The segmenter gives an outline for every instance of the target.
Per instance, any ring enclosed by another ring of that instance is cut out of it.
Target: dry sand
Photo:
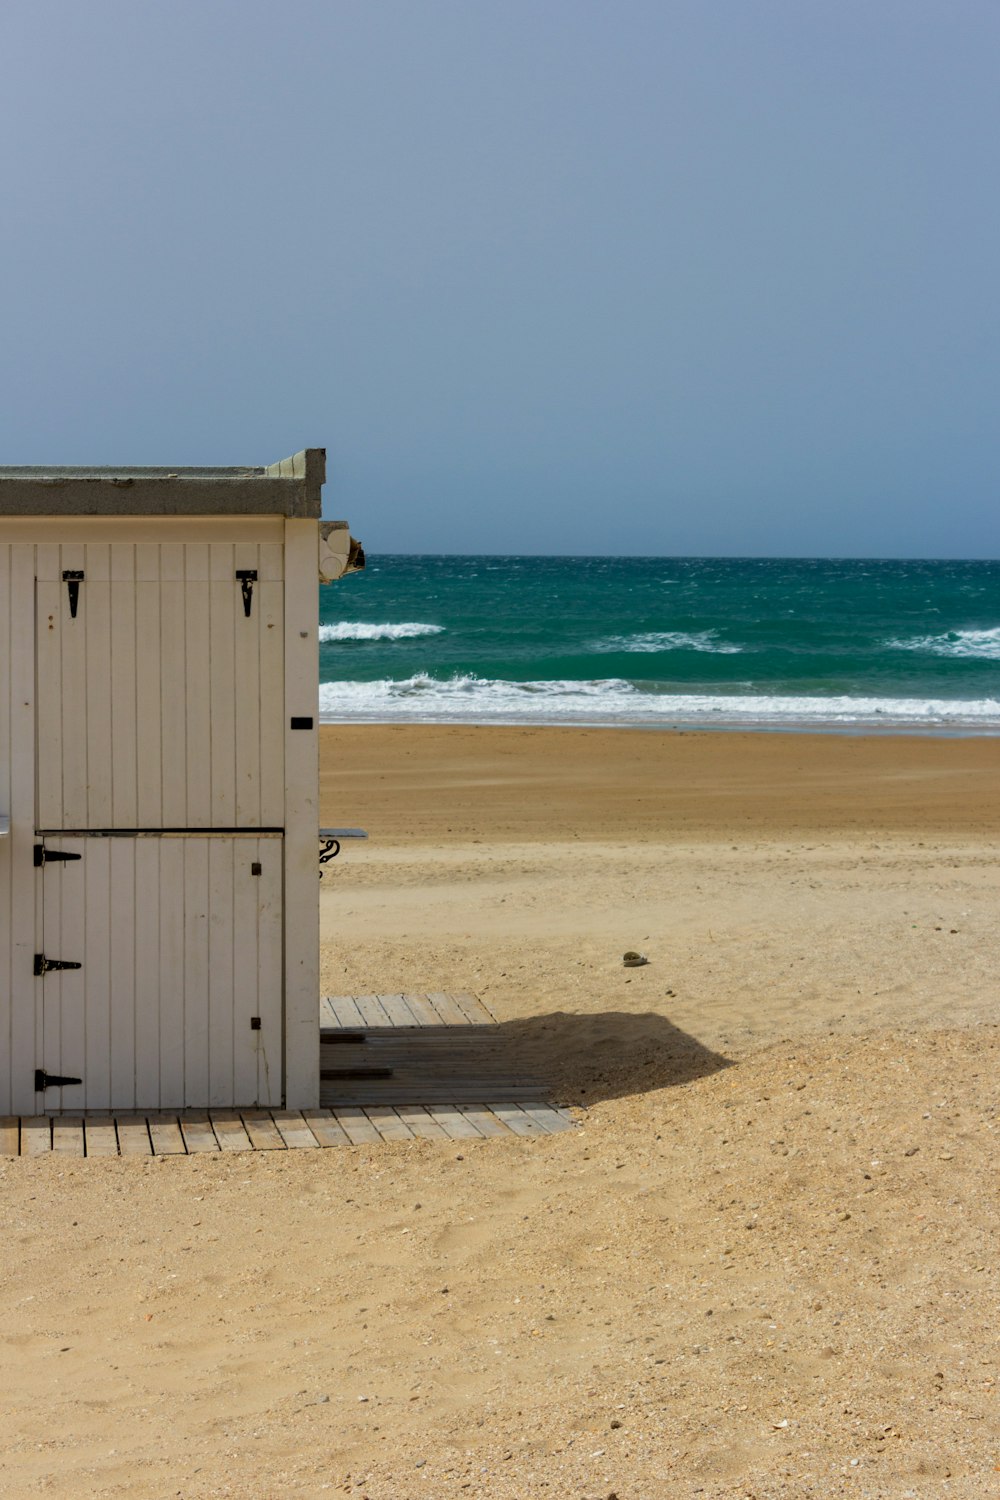
[[[986,1497],[1000,1478],[996,1396],[996,985],[1000,745],[995,741],[350,726],[323,730],[324,820],[369,827],[371,843],[347,846],[323,883],[324,983],[331,994],[472,989],[546,1060],[556,1098],[579,1106],[580,1129],[541,1141],[438,1143],[151,1161],[0,1160],[4,1252],[0,1308],[0,1494],[159,1497],[564,1497]],[[649,955],[646,968],[622,968],[626,948]]]

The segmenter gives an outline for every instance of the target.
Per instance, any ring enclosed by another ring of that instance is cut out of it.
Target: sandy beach
[[[840,1496],[982,1500],[1000,1476],[996,1397],[997,836],[1000,831],[1000,741],[965,739],[350,725],[321,730],[323,822],[368,828],[329,868],[321,888],[322,988],[330,995],[472,990],[543,1065],[555,1101],[573,1107],[579,1128],[548,1139],[450,1142],[142,1160],[0,1159],[5,1250],[0,1298],[0,1495],[263,1500],[320,1495],[578,1500]],[[650,961],[626,970],[621,954],[634,948]]]

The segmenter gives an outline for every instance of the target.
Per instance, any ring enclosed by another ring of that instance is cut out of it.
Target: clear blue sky
[[[265,463],[305,445],[326,445],[330,458],[329,514],[347,516],[371,550],[993,556],[1000,554],[1000,13],[996,0],[288,0],[10,0],[0,8],[0,269],[3,291],[0,463]]]

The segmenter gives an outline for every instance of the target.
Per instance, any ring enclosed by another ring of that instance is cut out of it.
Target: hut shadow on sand
[[[689,1083],[735,1065],[731,1060],[712,1050],[659,1014],[607,1011],[590,1013],[559,1012],[500,1022],[496,1029],[497,1051],[528,1074],[544,1080],[554,1102],[584,1105]]]
[[[675,1026],[666,1016],[653,1012],[605,1011],[574,1013],[555,1012],[502,1020],[473,995],[413,994],[392,996],[328,997],[321,1005],[321,1102],[324,1107],[369,1106],[473,1105],[497,1101],[541,1101],[586,1106],[602,1101],[686,1084],[733,1065],[731,1061]]]

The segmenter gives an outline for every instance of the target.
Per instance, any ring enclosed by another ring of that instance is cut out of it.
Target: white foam
[[[905,639],[890,640],[887,645],[892,648],[954,658],[973,658],[993,660],[1000,660],[1000,626],[986,629],[971,629]]]
[[[320,625],[318,635],[320,642],[349,642],[416,639],[442,633],[444,626],[416,622],[394,623],[338,622],[338,623]]]
[[[595,643],[593,649],[599,652],[624,652],[649,653],[676,650],[690,650],[720,654],[739,654],[741,647],[718,639],[714,630],[699,632],[649,632],[611,638]]]
[[[663,727],[676,724],[729,727],[858,726],[936,729],[947,728],[1000,729],[1000,700],[961,700],[835,696],[664,693],[619,679],[517,682],[458,676],[442,681],[421,673],[403,680],[383,679],[372,682],[325,682],[320,685],[320,714],[325,721],[631,724]]]

